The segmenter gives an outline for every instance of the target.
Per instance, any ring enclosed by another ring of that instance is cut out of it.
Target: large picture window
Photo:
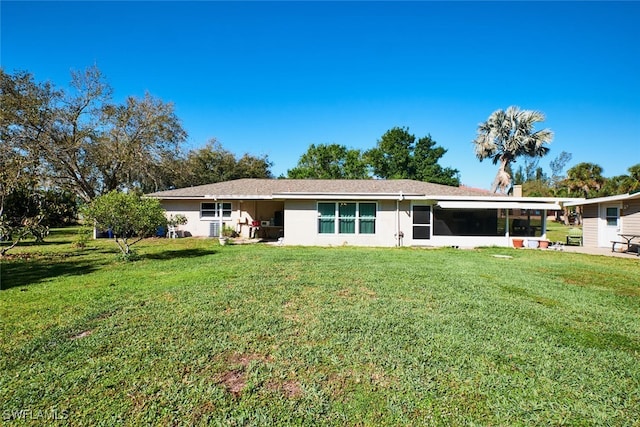
[[[318,202],[318,233],[323,234],[375,234],[376,209],[376,203],[370,202]]]
[[[201,209],[200,216],[208,218],[230,218],[232,210],[231,209],[231,202],[208,202],[206,203],[201,203]]]

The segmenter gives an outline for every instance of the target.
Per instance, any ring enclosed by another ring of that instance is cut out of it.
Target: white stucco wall
[[[274,216],[275,211],[283,210],[283,202],[279,201],[244,201],[234,200],[230,201],[226,200],[221,202],[231,203],[231,217],[222,219],[223,224],[232,228],[239,234],[244,237],[249,237],[250,225],[253,220],[262,221],[270,221]],[[208,200],[162,200],[161,205],[165,209],[167,217],[177,214],[182,214],[186,216],[188,221],[187,224],[178,227],[179,230],[187,232],[192,236],[197,237],[210,237],[210,224],[220,220],[209,217],[201,217],[201,203],[209,203],[214,201]]]
[[[178,230],[188,232],[191,236],[198,237],[208,237],[210,234],[210,223],[219,221],[213,218],[201,217],[200,213],[201,201],[185,200],[164,200],[160,202],[166,212],[166,216],[178,214],[184,214],[187,218],[187,224],[178,226]],[[240,211],[238,211],[238,202],[232,202],[232,209],[231,218],[224,218],[223,223],[236,229],[238,220],[244,221],[245,215]]]
[[[284,244],[289,245],[332,246],[346,245],[369,246],[395,246],[396,242],[394,235],[396,230],[396,201],[378,201],[377,206],[375,234],[319,234],[318,229],[318,209],[316,200],[292,200],[285,202],[285,208],[284,225],[285,229]]]

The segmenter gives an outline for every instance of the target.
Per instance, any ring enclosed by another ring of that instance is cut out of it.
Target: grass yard
[[[581,226],[577,226],[573,225],[568,226],[558,222],[552,221],[547,221],[546,228],[547,235],[547,239],[553,242],[559,242],[564,243],[566,242],[566,238],[571,228],[581,228]]]
[[[60,417],[66,425],[443,425],[594,425],[639,426],[640,414],[640,261],[560,252],[486,248],[475,250],[436,249],[312,248],[245,245],[218,246],[217,239],[148,240],[137,245],[141,260],[128,263],[117,261],[112,241],[90,241],[87,250],[73,248],[74,230],[56,230],[47,244],[21,246],[1,265],[0,318],[0,411],[4,425],[41,424]]]

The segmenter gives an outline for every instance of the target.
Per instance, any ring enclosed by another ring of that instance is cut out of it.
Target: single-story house
[[[623,240],[620,235],[640,235],[640,191],[626,194],[567,202],[564,206],[582,206],[583,245],[589,247],[612,247],[612,242]]]
[[[561,209],[559,198],[517,197],[496,195],[485,190],[448,186],[412,180],[351,180],[239,179],[230,181],[152,193],[146,196],[159,199],[167,215],[184,214],[189,221],[180,230],[193,236],[218,237],[223,227],[231,227],[242,237],[281,238],[282,244],[323,246],[332,245],[389,246],[510,246],[512,236],[526,236],[530,239],[545,239],[547,211]]]

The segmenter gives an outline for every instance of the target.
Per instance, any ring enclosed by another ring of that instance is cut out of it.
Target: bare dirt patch
[[[239,396],[244,388],[246,384],[246,377],[245,373],[241,370],[233,370],[222,374],[219,379],[218,383],[222,384],[227,390],[229,392],[235,396]]]
[[[216,383],[223,385],[227,391],[237,397],[241,394],[246,385],[246,368],[253,362],[267,362],[271,360],[271,357],[255,353],[250,353],[246,354],[242,353],[232,353],[224,358],[226,363],[230,369],[216,376],[215,379]]]

